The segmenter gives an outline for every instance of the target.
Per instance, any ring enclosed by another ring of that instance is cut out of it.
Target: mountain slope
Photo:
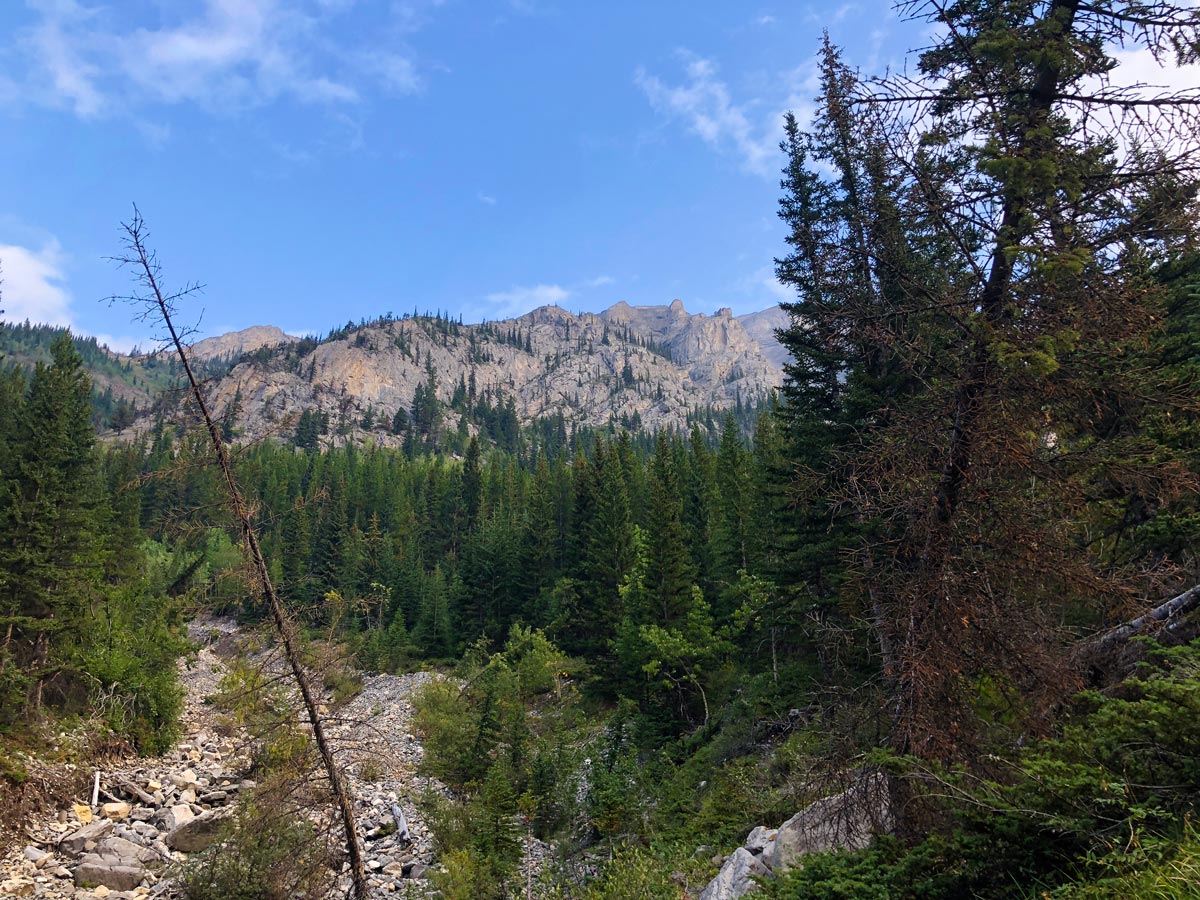
[[[467,326],[439,317],[385,319],[336,332],[320,343],[295,340],[251,351],[212,387],[214,407],[244,439],[256,439],[272,434],[289,435],[297,417],[307,410],[327,417],[335,440],[369,432],[382,444],[400,440],[390,429],[397,410],[412,411],[419,389],[432,383],[438,400],[460,410],[481,400],[495,408],[508,403],[521,421],[560,415],[568,426],[602,426],[614,421],[632,427],[685,426],[689,414],[709,407],[718,410],[759,400],[780,383],[780,369],[728,309],[713,316],[688,314],[679,300],[668,306],[633,307],[622,302],[599,314],[574,314],[557,307],[542,307],[518,318]],[[454,427],[456,417],[451,411],[442,427]]]

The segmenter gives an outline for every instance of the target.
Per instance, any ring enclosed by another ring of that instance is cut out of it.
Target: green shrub
[[[684,895],[680,884],[671,876],[676,870],[671,854],[644,848],[630,848],[620,852],[605,867],[600,877],[588,885],[583,895],[584,900],[676,900]]]
[[[439,868],[431,872],[431,881],[437,889],[442,900],[506,900],[508,894],[503,881],[492,869],[486,860],[468,849],[455,849],[442,854]]]
[[[179,880],[188,900],[287,900],[300,896],[324,896],[329,887],[332,858],[308,821],[292,812],[249,805],[239,809],[221,838],[206,850],[191,857],[182,867]]]
[[[178,736],[178,719],[183,707],[184,691],[178,680],[177,659],[189,650],[189,645],[181,633],[177,610],[170,599],[151,595],[143,585],[130,588],[111,588],[99,610],[96,623],[80,651],[79,668],[88,675],[93,705],[114,732],[128,738],[142,754],[158,754],[171,747]]]

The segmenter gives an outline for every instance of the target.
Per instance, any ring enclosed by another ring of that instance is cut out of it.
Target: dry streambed
[[[235,643],[237,626],[223,619],[194,623],[191,637],[204,645],[193,664],[181,672],[187,695],[183,720],[184,738],[170,753],[152,759],[132,758],[101,772],[97,797],[78,797],[64,809],[31,818],[24,827],[27,840],[12,847],[0,857],[0,896],[80,900],[176,896],[169,869],[211,844],[234,809],[238,796],[256,786],[246,776],[250,768],[251,746],[245,734],[222,735],[214,710],[205,701],[216,693],[227,663],[219,651]],[[428,792],[444,792],[442,785],[416,775],[423,748],[412,732],[412,694],[433,675],[369,676],[358,696],[337,712],[328,729],[352,790],[373,896],[390,897],[410,886],[424,894],[424,875],[433,858],[432,838],[414,801]]]

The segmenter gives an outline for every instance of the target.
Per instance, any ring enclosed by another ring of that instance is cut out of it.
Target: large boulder
[[[78,829],[60,841],[58,847],[64,853],[73,857],[90,850],[112,831],[113,822],[108,820],[97,820]]]
[[[204,850],[218,838],[228,819],[232,816],[234,811],[232,807],[224,807],[205,812],[198,816],[175,827],[166,837],[166,844],[173,850],[189,853]]]
[[[89,854],[82,858],[75,871],[74,878],[77,887],[89,887],[102,886],[117,891],[131,891],[143,882],[147,870],[141,865],[129,866],[106,860],[94,854]]]
[[[89,853],[82,857],[75,871],[74,877],[76,885],[83,887],[99,885],[118,891],[131,891],[143,881],[147,873],[146,864],[159,860],[154,851],[120,837],[106,837]]]
[[[763,854],[763,860],[772,870],[781,871],[793,866],[806,854],[840,849],[857,850],[867,848],[876,835],[889,832],[895,827],[886,778],[880,771],[861,774],[844,792],[814,802],[780,826],[773,842],[769,843]]]
[[[717,875],[699,896],[699,900],[735,900],[752,890],[757,886],[753,879],[769,874],[767,868],[760,859],[742,846],[727,858]]]
[[[178,804],[173,806],[159,810],[154,816],[154,820],[162,831],[169,833],[186,823],[194,819],[195,815],[190,806],[183,804]]]

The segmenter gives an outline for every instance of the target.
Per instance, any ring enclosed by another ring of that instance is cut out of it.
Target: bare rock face
[[[789,353],[778,340],[775,334],[776,329],[786,329],[792,324],[790,316],[776,305],[758,312],[741,316],[737,319],[745,331],[756,344],[764,357],[771,363],[780,368],[789,360]]]
[[[198,360],[207,360],[235,356],[264,347],[287,344],[298,340],[295,336],[289,335],[276,326],[253,326],[245,329],[208,338],[198,341],[191,347],[192,357]]]
[[[749,833],[743,846],[725,859],[719,872],[700,895],[698,900],[734,900],[757,889],[756,878],[766,878],[801,864],[805,854],[841,849],[854,850],[867,848],[878,834],[890,832],[895,826],[886,776],[878,771],[859,772],[846,790],[810,804],[776,829],[759,825]]]
[[[774,841],[768,846],[763,855],[764,861],[772,870],[781,871],[794,866],[806,854],[840,849],[859,850],[868,847],[876,835],[890,832],[894,825],[886,778],[882,773],[873,772],[860,777],[843,792],[814,802],[781,825]]]
[[[752,878],[768,875],[767,869],[759,857],[743,847],[737,849],[725,862],[718,874],[699,895],[699,900],[733,900],[748,893],[757,886]]]
[[[575,314],[551,305],[514,319],[468,326],[440,318],[387,319],[347,329],[319,344],[296,344],[279,330],[254,329],[197,343],[201,352],[220,356],[235,347],[265,347],[236,363],[226,376],[213,381],[210,396],[217,417],[228,417],[241,440],[290,439],[299,415],[306,410],[329,417],[330,443],[370,440],[382,447],[401,443],[390,427],[397,410],[410,411],[418,388],[435,372],[437,397],[445,404],[469,383],[495,406],[510,402],[521,421],[562,414],[565,426],[604,426],[612,422],[629,427],[686,427],[689,413],[706,408],[720,410],[761,400],[782,382],[772,329],[755,320],[755,334],[726,307],[715,315],[689,314],[680,300],[665,306],[633,306],[623,301],[599,314]],[[457,413],[446,411],[444,428],[456,428]]]

